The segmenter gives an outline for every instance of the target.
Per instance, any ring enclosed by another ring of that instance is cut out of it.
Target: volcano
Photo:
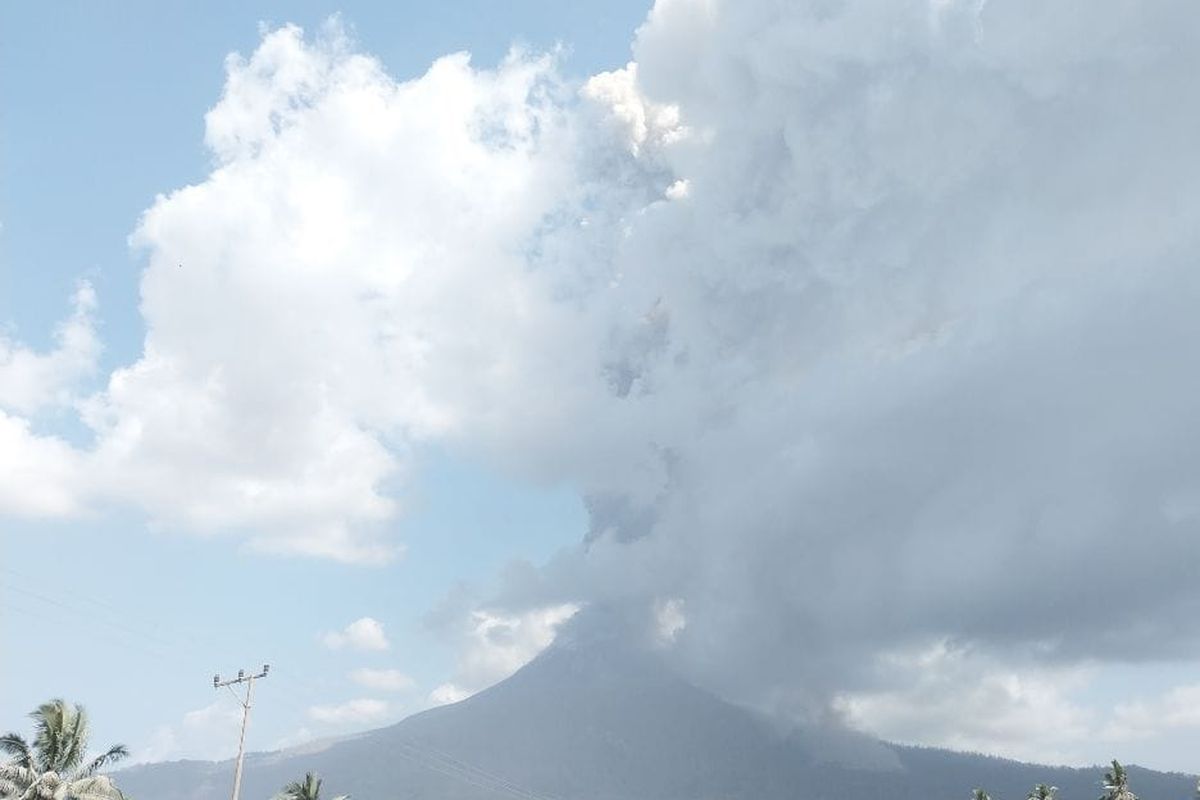
[[[621,646],[611,639],[587,640],[567,634],[511,677],[465,700],[419,713],[392,726],[322,745],[247,756],[242,796],[248,800],[265,800],[308,770],[319,772],[331,792],[351,794],[355,800],[497,800],[504,797],[537,800],[834,800],[966,798],[974,786],[986,786],[996,798],[1023,797],[1036,782],[1058,785],[1062,800],[1095,800],[1102,770],[1039,766],[974,754],[893,745],[845,731],[786,729],[760,715],[727,702],[679,677],[652,650]],[[113,776],[135,800],[224,800],[230,792],[231,763],[184,761],[132,767]],[[1192,796],[1194,777],[1131,768],[1131,783],[1146,800]]]

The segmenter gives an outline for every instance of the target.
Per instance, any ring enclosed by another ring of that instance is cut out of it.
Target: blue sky
[[[140,759],[224,755],[232,749],[235,707],[211,691],[211,675],[271,662],[250,741],[265,748],[374,725],[487,686],[536,653],[580,603],[613,604],[644,626],[689,677],[733,700],[793,719],[834,710],[852,725],[890,739],[1071,763],[1123,759],[1190,769],[1200,740],[1200,593],[1190,567],[1200,558],[1200,393],[1189,358],[1200,338],[1197,244],[1200,114],[1193,97],[1200,21],[1190,0],[1143,4],[1098,0],[1087,11],[1024,0],[872,0],[851,4],[663,0],[650,2],[277,3],[6,4],[0,13],[0,729],[20,729],[31,706],[57,693],[89,704],[100,741],[125,740]],[[1138,591],[1096,592],[1111,575]]]
[[[408,511],[393,524],[401,529],[407,555],[389,567],[369,568],[244,553],[233,540],[186,538],[149,530],[138,514],[116,512],[70,522],[5,521],[0,579],[4,663],[0,694],[0,729],[23,729],[22,715],[44,697],[66,695],[91,709],[98,739],[146,747],[154,730],[214,701],[210,676],[271,660],[275,671],[263,689],[251,741],[262,748],[313,725],[304,712],[314,702],[337,703],[365,693],[345,677],[353,667],[399,668],[418,682],[421,692],[394,703],[393,719],[423,703],[423,694],[448,678],[454,663],[453,647],[428,631],[423,620],[460,582],[487,582],[510,560],[542,561],[559,546],[579,540],[586,526],[581,502],[572,491],[504,479],[486,467],[432,451],[421,456],[420,481],[408,489]],[[0,161],[0,319],[15,339],[45,348],[77,279],[88,278],[100,296],[104,350],[100,374],[137,359],[144,329],[138,311],[138,284],[145,254],[132,251],[127,239],[155,195],[204,178],[212,158],[203,145],[204,112],[220,97],[227,53],[253,51],[261,29],[291,22],[313,30],[337,13],[364,49],[376,55],[396,78],[417,76],[442,54],[467,49],[481,67],[496,63],[514,43],[538,50],[566,45],[565,71],[582,76],[627,62],[632,31],[646,14],[644,2],[596,3],[514,2],[394,3],[128,3],[115,11],[94,3],[6,4],[0,14],[0,96],[4,97]],[[385,654],[329,652],[317,637],[365,615],[382,621],[392,645]],[[49,426],[77,436],[69,419],[58,417]]]
[[[502,566],[517,558],[539,562],[581,534],[585,523],[577,497],[564,491],[537,491],[497,479],[482,469],[431,456],[415,491],[411,510],[399,524],[408,549],[405,557],[389,567],[370,568],[241,553],[230,541],[187,538],[145,531],[145,523],[130,514],[91,522],[10,524],[6,529],[3,572],[5,675],[3,717],[10,728],[21,728],[20,717],[41,698],[68,693],[92,711],[97,737],[144,747],[152,730],[213,702],[211,674],[272,663],[271,681],[260,689],[254,741],[261,747],[273,746],[304,727],[324,734],[345,732],[346,725],[322,729],[306,717],[307,708],[318,702],[338,703],[369,693],[346,678],[354,668],[398,669],[418,682],[417,690],[392,703],[395,710],[377,724],[423,707],[426,693],[447,679],[454,667],[453,645],[429,631],[424,619],[459,583],[487,583]],[[365,615],[382,622],[391,646],[386,652],[329,651],[318,638]],[[196,753],[168,752],[163,755],[214,755],[228,748],[206,730]],[[34,654],[21,658],[19,642],[39,642]]]

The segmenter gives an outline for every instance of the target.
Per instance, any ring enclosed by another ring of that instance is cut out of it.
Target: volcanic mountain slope
[[[774,800],[814,798],[833,800],[966,798],[974,786],[986,786],[996,798],[1021,798],[1036,781],[1058,785],[1062,800],[1092,800],[1100,794],[1100,771],[1042,767],[976,755],[889,745],[849,734],[781,733],[767,721],[682,681],[651,654],[605,643],[583,643],[565,637],[505,681],[462,702],[418,714],[390,727],[334,743],[315,752],[309,749],[248,756],[242,798],[264,800],[308,769],[322,774],[331,793],[349,792],[355,799],[492,800],[503,798],[531,800]],[[135,767],[118,773],[118,783],[134,800],[222,800],[228,795],[232,770],[230,763],[179,762]],[[1194,778],[1133,769],[1130,777],[1143,800],[1177,800],[1193,795]]]

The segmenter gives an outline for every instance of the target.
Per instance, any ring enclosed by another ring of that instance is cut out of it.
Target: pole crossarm
[[[222,681],[219,674],[213,676],[213,684],[214,688],[220,688],[248,682],[266,677],[269,672],[269,664],[264,664],[261,672],[255,675],[246,675],[244,670],[239,670],[237,677]]]

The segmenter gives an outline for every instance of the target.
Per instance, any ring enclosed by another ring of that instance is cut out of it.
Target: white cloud
[[[430,693],[428,697],[428,702],[432,705],[444,705],[459,702],[471,696],[474,693],[452,683],[444,683],[434,688]]]
[[[657,103],[648,99],[638,85],[638,64],[631,62],[622,69],[600,73],[590,78],[582,88],[582,95],[608,110],[610,122],[618,129],[630,152],[635,156],[642,155],[647,148],[652,151],[680,141],[688,136],[689,130],[681,123],[679,106],[672,104]]]
[[[314,752],[319,752],[327,746],[324,742],[315,739],[315,733],[305,725],[301,725],[290,733],[276,740],[270,749],[275,750],[290,750],[294,752],[309,752],[310,748]]]
[[[513,614],[482,609],[472,610],[456,632],[459,656],[453,680],[439,686],[430,693],[430,701],[436,704],[458,701],[507,677],[526,664],[553,642],[557,629],[580,609],[577,604],[560,604]]]
[[[318,722],[335,726],[349,726],[369,724],[379,722],[387,718],[391,713],[391,708],[386,701],[368,698],[360,698],[333,705],[316,705],[308,709],[308,716]]]
[[[95,329],[96,296],[89,283],[80,282],[72,298],[73,314],[55,330],[55,349],[45,353],[38,353],[0,334],[0,515],[39,517],[60,517],[77,515],[85,509],[90,481],[84,457],[63,438],[39,432],[33,421],[40,411],[68,408],[76,401],[81,382],[94,372],[101,348]]]
[[[679,598],[669,598],[656,601],[654,609],[655,623],[655,634],[657,641],[660,645],[670,645],[687,625],[684,601]]]
[[[207,141],[222,166],[206,181],[162,198],[146,213],[134,239],[150,259],[143,281],[143,311],[148,328],[144,355],[137,363],[114,374],[107,391],[96,398],[89,418],[102,437],[97,457],[122,478],[121,490],[165,524],[201,529],[255,529],[253,547],[369,562],[385,561],[396,547],[382,536],[381,524],[395,514],[395,502],[381,487],[401,477],[407,442],[459,430],[467,413],[460,396],[482,373],[505,369],[484,329],[519,321],[523,266],[518,251],[559,184],[552,161],[536,157],[555,129],[554,112],[540,97],[550,88],[550,62],[514,57],[494,72],[474,71],[463,54],[445,57],[417,80],[397,84],[374,60],[351,51],[336,31],[314,45],[290,26],[268,34],[250,59],[230,59],[225,94],[206,119]],[[477,327],[447,326],[444,309],[453,305]],[[483,269],[489,273],[489,298],[470,287]]]
[[[56,437],[35,434],[29,421],[20,417],[10,416],[0,409],[0,514],[36,517],[58,517],[74,515],[82,510],[80,492],[87,480],[79,454],[66,442]]]
[[[664,194],[668,199],[675,200],[680,200],[687,197],[689,190],[689,182],[685,179],[679,179],[667,187]]]
[[[484,415],[503,414],[476,386],[481,379],[512,395],[523,358],[541,358],[526,345],[542,335],[547,308],[527,281],[527,242],[569,183],[562,156],[560,90],[550,60],[515,55],[493,71],[474,70],[464,53],[440,59],[419,79],[396,83],[374,60],[356,53],[333,28],[318,42],[305,42],[298,28],[269,32],[253,56],[229,59],[225,93],[206,118],[206,139],[220,165],[207,180],[160,198],[143,216],[132,242],[148,259],[141,286],[146,335],[141,358],[109,376],[107,386],[84,404],[83,420],[95,435],[95,447],[80,453],[100,497],[141,508],[159,528],[241,534],[258,551],[299,553],[361,563],[381,563],[401,552],[384,526],[399,510],[391,490],[403,476],[407,451],[418,441],[455,434]],[[11,401],[24,407],[48,394],[48,382],[30,379]],[[450,307],[473,325],[447,324]]]
[[[891,741],[968,750],[1034,762],[1087,766],[1114,757],[1159,769],[1177,769],[1188,763],[1200,726],[1200,686],[1189,684],[1172,687],[1155,696],[1132,699],[1139,687],[1162,681],[1162,671],[1152,663],[1133,665],[1044,665],[1028,659],[1013,658],[1013,652],[972,650],[939,641],[927,646],[887,654],[876,660],[878,687],[837,695],[833,708],[851,725]]]
[[[1087,682],[1088,672],[1078,669],[1048,669],[1029,664],[1009,665],[998,663],[995,656],[950,647],[944,640],[915,651],[889,654],[881,659],[880,672],[892,688],[838,695],[833,707],[853,726],[892,741],[978,752],[1040,763],[1084,765],[1095,762],[1093,749],[1099,714],[1071,698]]]
[[[78,284],[72,297],[73,312],[69,318],[58,326],[54,335],[56,346],[49,352],[39,353],[10,340],[0,333],[0,409],[29,416],[46,407],[70,405],[81,381],[93,375],[102,348],[96,331],[95,314],[97,303],[95,292],[89,282],[83,281]]]
[[[363,617],[349,624],[341,631],[328,631],[321,635],[321,642],[330,649],[348,648],[367,651],[380,651],[387,650],[390,646],[385,634],[382,623],[370,617]]]
[[[1118,704],[1101,735],[1104,739],[1118,742],[1155,737],[1185,729],[1200,729],[1200,683],[1174,687],[1159,697],[1149,700],[1137,700]]]
[[[178,723],[161,726],[155,730],[147,744],[131,753],[135,763],[148,763],[185,758],[219,760],[233,756],[236,752],[241,719],[241,710],[230,702],[219,700],[209,705],[186,713]]]
[[[360,668],[352,671],[349,675],[352,681],[366,688],[381,691],[404,691],[415,687],[415,682],[410,676],[396,669],[382,669]]]

